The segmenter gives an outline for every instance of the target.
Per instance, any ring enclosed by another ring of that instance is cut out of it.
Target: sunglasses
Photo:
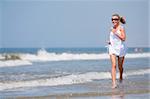
[[[112,22],[113,20],[118,21],[119,19],[118,18],[114,18],[114,20],[112,17]]]

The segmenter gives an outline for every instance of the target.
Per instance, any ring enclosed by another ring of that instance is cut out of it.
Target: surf
[[[59,54],[54,52],[54,53],[47,52],[47,51],[43,49],[41,50],[40,50],[36,53],[38,54],[20,54],[21,59],[25,60],[34,61],[62,61],[77,60],[100,60],[109,59],[109,57],[108,53],[66,53],[68,52],[59,53]],[[146,53],[128,53],[126,56],[126,58],[148,58],[150,57],[150,53],[148,52]]]
[[[83,83],[91,82],[95,80],[107,79],[111,79],[111,73],[109,72],[89,72],[85,73],[77,74],[72,74],[64,76],[56,77],[52,78],[40,79],[33,80],[21,81],[14,81],[4,82],[0,82],[0,90],[12,90],[18,88],[30,88],[44,86],[54,86],[67,85]],[[127,72],[125,72],[123,76],[127,79],[128,77],[133,76],[141,75],[150,74],[150,69],[141,69],[139,70],[131,70]],[[118,79],[119,75],[117,72],[117,77]]]
[[[26,53],[14,53],[14,56],[16,56],[21,59],[15,60],[11,59],[7,60],[5,60],[5,55],[1,54],[0,55],[0,67],[18,66],[32,65],[34,61],[35,62],[39,62],[54,61],[66,61],[83,60],[108,60],[109,58],[109,57],[108,53],[85,53],[87,52],[79,53],[63,52],[62,53],[50,52],[49,52],[44,49],[39,49],[41,50],[38,50],[36,54]],[[144,52],[142,53],[129,53],[125,56],[127,59],[144,58],[150,58],[150,52]],[[9,54],[8,55],[9,57]]]

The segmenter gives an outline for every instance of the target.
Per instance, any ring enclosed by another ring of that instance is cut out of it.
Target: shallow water
[[[13,66],[7,61],[0,63],[1,67],[0,68],[0,97],[24,96],[43,96],[59,94],[57,95],[65,94],[76,93],[90,93],[92,96],[91,92],[98,93],[105,93],[110,94],[111,86],[111,76],[110,72],[111,68],[111,64],[108,56],[103,49],[87,49],[75,49],[69,50],[64,49],[60,50],[61,49],[54,51],[53,49],[49,52],[45,50],[40,50],[40,54],[36,54],[36,52],[29,53],[26,48],[27,52],[25,52],[25,48],[20,55],[28,55],[26,57],[24,56],[23,61],[27,61],[32,64],[25,64],[21,65],[16,62]],[[128,89],[130,85],[134,86],[133,89],[139,88],[140,84],[142,86],[140,90],[148,90],[147,88],[149,84],[145,82],[149,82],[149,74],[150,76],[149,62],[150,58],[148,50],[142,53],[140,52],[138,53],[131,50],[126,58],[124,65],[124,79],[125,83],[123,84],[128,88],[125,88],[127,94]],[[140,80],[144,80],[141,84]],[[118,79],[119,74],[117,74]],[[83,95],[81,94],[80,98]]]

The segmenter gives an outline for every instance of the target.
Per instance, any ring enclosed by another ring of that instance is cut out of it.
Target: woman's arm
[[[120,28],[120,30],[121,34],[117,33],[115,34],[123,41],[127,40],[126,39],[125,29],[124,28]]]

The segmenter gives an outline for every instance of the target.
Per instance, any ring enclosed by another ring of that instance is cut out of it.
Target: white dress
[[[121,33],[119,28],[116,32],[118,33],[113,33],[111,30],[110,34],[110,38],[109,36],[110,41],[109,50],[109,55],[114,54],[117,56],[122,57],[126,55],[126,47],[125,42],[120,39],[116,34],[120,34]],[[123,26],[120,27],[123,28]]]

